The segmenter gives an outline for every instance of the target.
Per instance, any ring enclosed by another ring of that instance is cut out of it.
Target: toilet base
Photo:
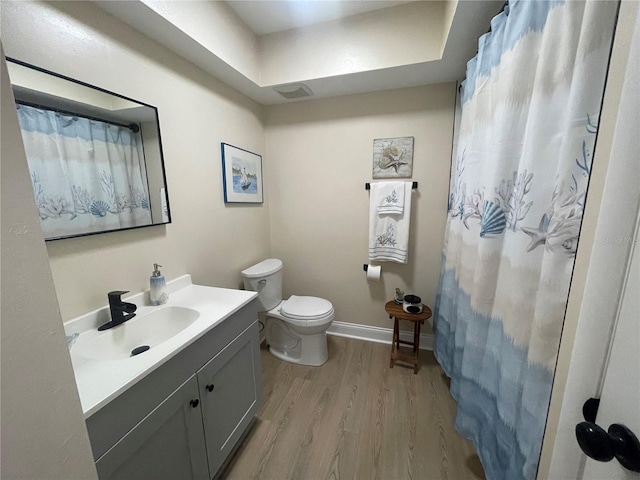
[[[269,346],[269,352],[276,357],[280,359],[291,363],[309,366],[320,366],[324,364],[328,359],[328,354],[323,358],[315,358],[311,359],[305,358],[295,358],[289,355],[285,352]]]
[[[281,320],[272,318],[268,318],[266,328],[266,342],[269,347],[270,353],[282,360],[297,364],[312,366],[319,366],[325,363],[328,359],[328,348],[326,334],[326,329],[330,326],[330,321],[322,331],[309,334],[301,333],[285,322]]]

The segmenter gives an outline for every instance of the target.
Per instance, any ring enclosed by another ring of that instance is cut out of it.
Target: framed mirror
[[[14,59],[6,58],[36,202],[44,235],[46,241],[170,223],[171,221],[157,108],[150,105]]]

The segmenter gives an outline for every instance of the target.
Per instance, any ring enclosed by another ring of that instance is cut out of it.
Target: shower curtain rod
[[[25,101],[21,100],[16,100],[16,104],[28,106],[36,108],[41,109],[52,111],[62,114],[67,115],[77,116],[91,120],[98,121],[121,127],[130,129],[136,134],[139,130],[139,126],[134,123],[128,124],[128,125],[106,120],[101,118],[88,116],[88,115],[81,114],[48,106]]]

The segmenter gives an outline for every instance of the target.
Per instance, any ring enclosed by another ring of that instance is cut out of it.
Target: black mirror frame
[[[166,225],[172,223],[169,195],[162,142],[159,115],[157,107],[85,82],[46,69],[11,57],[5,57],[6,61],[44,73],[89,88],[150,108],[155,112],[156,125],[158,136],[160,163],[162,173],[165,192],[166,206],[168,221],[164,222],[158,222],[145,225],[104,230],[93,232],[82,233],[71,235],[66,235],[57,237],[45,238],[45,242],[96,235],[151,227],[162,225]]]

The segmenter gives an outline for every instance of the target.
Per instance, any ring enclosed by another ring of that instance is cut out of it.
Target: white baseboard
[[[330,335],[334,335],[379,343],[392,344],[393,328],[387,328],[368,326],[343,322],[334,321],[326,332]],[[420,336],[420,349],[432,351],[434,346],[435,338],[433,334],[426,334],[422,333]],[[407,341],[413,341],[413,336],[412,332],[406,332],[400,331],[400,339]]]

